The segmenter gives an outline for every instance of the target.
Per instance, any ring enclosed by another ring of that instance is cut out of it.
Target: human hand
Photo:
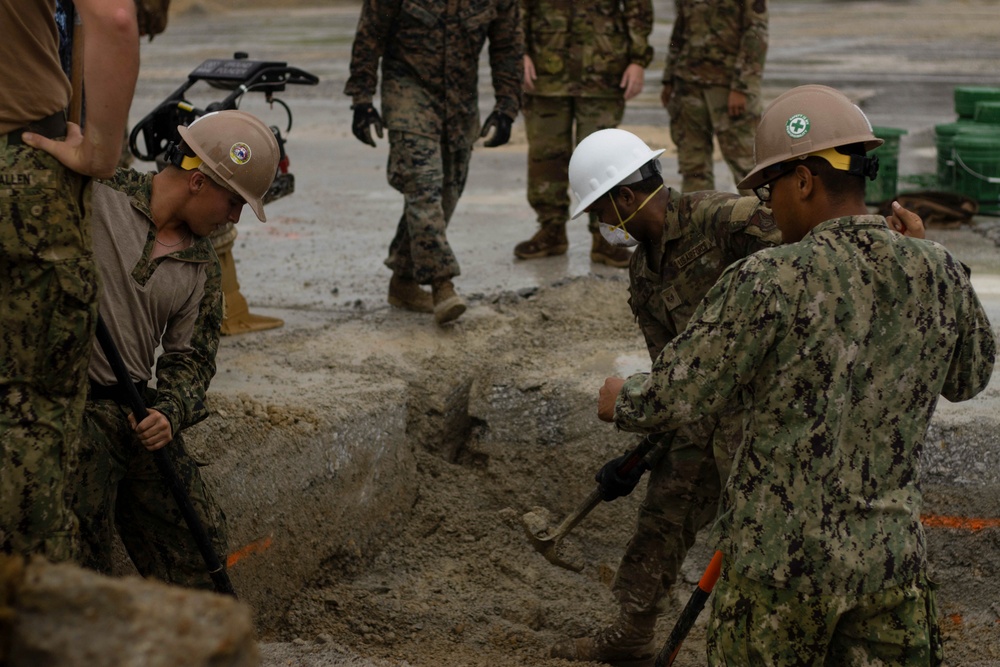
[[[532,60],[529,55],[524,55],[523,60],[524,69],[523,80],[523,89],[528,92],[533,92],[535,88],[534,83],[537,77],[536,71]]]
[[[120,157],[121,141],[123,137],[119,136],[109,143],[102,142],[100,149],[89,134],[85,136],[78,123],[67,122],[67,136],[61,140],[51,139],[37,133],[26,132],[22,134],[22,141],[27,145],[47,152],[68,168],[80,174],[98,178],[108,178],[113,176]]]
[[[624,378],[612,377],[608,377],[599,392],[598,413],[599,419],[606,422],[613,422],[614,416],[614,412],[616,400],[625,382]]]
[[[747,97],[745,93],[731,90],[728,97],[728,115],[733,118],[741,116],[746,110]]]
[[[672,96],[673,88],[672,84],[663,84],[660,96],[661,104],[664,108],[668,107],[670,100]]]
[[[642,91],[644,84],[644,69],[636,63],[628,65],[623,74],[620,85],[624,92],[624,99],[629,100],[633,98]]]
[[[892,213],[885,218],[890,228],[908,237],[920,239],[925,238],[925,227],[922,218],[917,214],[904,208],[896,201],[892,201]]]
[[[373,147],[377,145],[372,137],[370,129],[374,125],[376,133],[379,138],[383,138],[383,122],[378,112],[371,103],[361,103],[351,106],[354,112],[352,124],[352,132],[358,140]]]
[[[509,141],[513,119],[506,115],[498,111],[493,111],[487,118],[483,126],[480,136],[486,137],[491,128],[494,130],[492,136],[484,142],[484,146],[489,147],[496,147],[505,144]]]
[[[169,444],[172,439],[172,431],[169,420],[160,412],[149,408],[146,418],[136,425],[134,414],[128,416],[129,421],[141,445],[149,451],[155,451]]]
[[[609,461],[595,474],[595,480],[599,485],[599,492],[603,501],[611,501],[629,495],[634,489],[649,466],[645,459],[640,459],[632,465],[630,469],[625,471],[619,471],[631,457],[632,451]]]

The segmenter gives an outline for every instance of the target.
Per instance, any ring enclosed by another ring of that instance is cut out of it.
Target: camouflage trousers
[[[713,136],[717,139],[721,153],[738,184],[754,166],[753,146],[756,130],[761,118],[762,106],[759,93],[750,93],[747,98],[747,110],[735,119],[728,115],[729,88],[722,86],[702,87],[675,80],[672,95],[667,108],[670,119],[671,138],[677,148],[679,172],[682,176],[682,191],[715,190],[713,159]],[[740,191],[745,195],[753,195],[751,191]]]
[[[472,147],[451,148],[444,142],[417,134],[389,130],[390,152],[387,171],[390,185],[404,195],[404,211],[398,223],[396,233],[391,243],[385,265],[401,278],[414,280],[421,284],[429,284],[436,280],[446,280],[460,275],[459,265],[446,236],[446,230],[466,183]]]
[[[714,589],[707,632],[709,665],[758,665],[762,667],[843,667],[847,666],[910,667],[930,667],[942,664],[943,652],[933,585],[924,576],[918,581],[862,596],[814,595],[769,586],[741,575],[726,566],[724,561],[722,574]]]
[[[213,584],[197,545],[166,482],[155,465],[152,453],[144,449],[135,438],[127,419],[129,409],[111,400],[87,400],[79,470],[76,477],[74,506],[80,521],[83,565],[106,574],[112,573],[114,533],[116,529],[132,561],[141,575],[188,587],[213,590]],[[203,481],[197,463],[185,452],[182,435],[177,434],[165,450],[220,559],[224,564],[229,550],[225,517]],[[151,404],[156,392],[148,389],[144,401]]]
[[[96,326],[98,280],[87,217],[90,193],[89,180],[66,169],[46,153],[20,145],[8,146],[6,135],[0,135],[0,344],[0,550],[10,553],[41,554],[56,562],[76,557],[78,527],[67,498],[67,476],[75,469],[91,344]]]
[[[612,591],[625,613],[661,612],[663,598],[676,581],[682,564],[699,531],[715,519],[722,487],[728,477],[733,456],[741,441],[743,420],[737,415],[728,415],[719,420],[707,419],[660,436],[660,446],[650,472],[645,495],[639,509],[636,529],[627,546],[612,585]]]
[[[617,127],[622,119],[625,106],[624,98],[603,98],[525,95],[522,108],[528,142],[527,199],[535,212],[540,226],[544,228],[551,224],[564,224],[569,218],[570,197],[569,192],[568,165],[576,145],[584,138],[595,131]],[[588,227],[591,232],[598,233],[597,217],[591,214]]]

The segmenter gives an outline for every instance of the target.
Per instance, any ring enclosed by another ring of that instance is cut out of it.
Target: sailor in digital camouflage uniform
[[[768,44],[768,13],[766,0],[711,0],[705,1],[675,0],[676,13],[662,81],[661,102],[668,112],[672,139],[677,148],[683,192],[715,189],[713,165],[713,136],[717,140],[723,157],[738,183],[753,167],[753,141],[761,110],[761,83]]]
[[[761,249],[780,244],[780,235],[768,210],[756,198],[718,192],[681,193],[665,187],[656,157],[664,151],[651,151],[640,138],[622,129],[598,130],[580,143],[573,155],[570,171],[574,192],[581,196],[575,215],[589,209],[605,230],[628,218],[628,232],[637,242],[630,266],[629,304],[646,341],[651,359],[655,360],[664,346],[682,331],[703,297],[728,265]],[[655,625],[665,596],[676,580],[680,567],[699,530],[714,518],[721,487],[728,474],[729,460],[741,440],[742,422],[738,405],[721,414],[658,436],[663,451],[655,455],[644,500],[641,504],[636,528],[619,565],[612,589],[621,609],[617,622],[593,636],[562,642],[552,649],[553,656],[579,660],[638,660],[652,655]],[[601,183],[591,191],[589,182]]]
[[[764,113],[756,140],[757,165],[740,187],[759,188],[761,200],[769,200],[785,246],[762,250],[728,268],[681,334],[666,346],[649,373],[608,379],[600,391],[599,416],[630,432],[655,432],[693,422],[725,409],[734,398],[747,408],[745,433],[724,491],[714,536],[726,559],[713,598],[708,637],[709,664],[812,665],[937,665],[942,661],[934,591],[927,578],[925,542],[920,521],[921,449],[939,395],[956,402],[972,398],[987,385],[993,368],[997,342],[963,265],[940,244],[900,236],[864,205],[864,177],[874,178],[878,163],[864,155],[880,144],[863,113],[838,91],[822,86],[802,86],[783,94]]]
[[[524,116],[528,145],[528,169],[527,198],[535,212],[540,229],[531,239],[517,244],[513,253],[522,260],[565,254],[568,248],[566,225],[569,218],[568,165],[575,145],[595,130],[617,127],[622,119],[626,101],[642,92],[645,68],[652,61],[653,51],[648,42],[653,22],[652,0],[601,0],[589,3],[575,3],[568,0],[521,0],[521,16],[525,34],[524,81]],[[619,267],[628,266],[630,251],[610,246],[599,233],[596,220],[591,215],[588,227],[592,237],[591,261]]]
[[[116,529],[139,573],[172,583],[209,589],[214,587],[196,542],[150,452],[163,447],[223,563],[228,550],[225,517],[202,480],[197,463],[186,453],[181,432],[209,416],[203,400],[215,371],[223,307],[221,269],[209,235],[218,228],[238,222],[245,202],[263,222],[262,200],[276,172],[280,149],[266,124],[245,112],[227,110],[203,116],[179,132],[184,140],[180,150],[169,152],[166,169],[154,175],[121,169],[113,180],[94,184],[94,246],[103,286],[100,313],[150,414],[136,426],[122,389],[101,347],[94,343],[75,509],[80,518],[84,550],[83,565],[111,573],[113,534]],[[156,389],[147,387],[155,363]]]
[[[77,0],[77,10],[85,21],[86,45],[83,52],[86,72],[101,72],[86,81],[88,100],[102,112],[93,115],[84,133],[66,118],[72,87],[60,64],[55,0],[0,0],[0,63],[0,195],[0,432],[0,550],[9,553],[43,555],[53,560],[71,559],[78,546],[78,525],[66,502],[67,478],[75,464],[85,396],[87,363],[96,320],[98,283],[86,213],[90,194],[89,176],[110,176],[117,160],[138,68],[138,43],[133,0]]]
[[[457,319],[467,308],[464,301],[455,291],[452,279],[461,272],[445,231],[465,186],[473,144],[479,136],[490,135],[485,146],[500,146],[509,140],[510,128],[520,109],[523,47],[517,0],[434,0],[420,4],[391,0],[365,0],[361,11],[345,93],[353,98],[353,132],[360,141],[375,146],[371,128],[381,137],[384,122],[389,131],[390,152],[387,171],[389,184],[404,195],[404,208],[385,263],[392,271],[388,296],[389,304],[418,312],[433,313],[438,325]],[[489,59],[496,104],[480,130],[478,95],[478,58],[488,38]],[[373,105],[380,59],[382,75],[381,92],[382,116]],[[431,284],[431,295],[419,286]]]

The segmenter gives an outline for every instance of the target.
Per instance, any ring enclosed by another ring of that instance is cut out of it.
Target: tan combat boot
[[[553,645],[550,651],[550,657],[576,661],[602,662],[623,667],[636,667],[654,664],[656,650],[654,642],[657,613],[634,614],[622,612],[616,622],[610,626],[597,632],[594,636],[563,640]]]
[[[631,259],[632,253],[630,249],[622,247],[614,246],[607,242],[600,233],[593,233],[592,247],[590,257],[592,262],[597,263],[601,263],[610,266],[620,268],[628,267]]]
[[[217,248],[222,274],[222,289],[225,303],[223,319],[219,332],[224,335],[232,335],[281,327],[284,323],[282,319],[250,313],[247,301],[240,291],[230,245],[221,251]]]
[[[415,281],[397,277],[394,273],[390,280],[387,300],[390,305],[416,312],[425,313],[434,313],[434,303],[432,295],[422,289]]]
[[[435,321],[440,325],[453,321],[463,314],[467,307],[465,302],[455,291],[452,281],[448,280],[434,281],[432,286]]]
[[[565,223],[545,225],[529,240],[516,244],[514,251],[515,256],[521,259],[532,259],[565,254],[568,249],[568,242]]]

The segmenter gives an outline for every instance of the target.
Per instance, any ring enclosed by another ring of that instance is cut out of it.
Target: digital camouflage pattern
[[[666,346],[649,373],[628,377],[616,403],[615,424],[628,431],[659,432],[724,411],[735,399],[747,409],[747,426],[725,490],[716,529],[718,543],[733,571],[766,585],[816,595],[866,595],[920,579],[926,559],[920,520],[920,459],[926,429],[940,394],[952,402],[969,399],[984,389],[992,373],[996,346],[991,326],[961,264],[940,244],[899,236],[880,215],[837,218],[818,225],[800,242],[760,251],[730,267],[710,291],[685,330]]]
[[[497,110],[514,119],[520,108],[523,67],[523,42],[517,0],[364,0],[353,46],[349,77],[344,91],[356,104],[372,102],[376,88],[380,58],[382,75],[382,115],[388,129],[416,134],[440,140],[454,148],[473,144],[479,133],[478,79],[479,57],[486,40],[490,43],[489,58]]]
[[[678,150],[678,162],[685,192],[715,188],[712,166],[713,135],[718,138],[721,152],[738,183],[753,166],[753,140],[762,110],[761,83],[768,45],[768,13],[766,0],[709,0],[705,1],[675,0],[676,12],[662,82],[673,86],[673,95],[667,108],[671,121],[671,137]],[[747,95],[746,111],[735,119],[728,116],[727,103],[730,90]]]
[[[466,183],[472,147],[460,147],[450,151],[437,141],[417,134],[389,131],[390,150],[388,172],[389,184],[404,195],[404,211],[399,221],[385,264],[397,276],[424,284],[460,275],[460,267],[446,236],[446,230]]]
[[[152,174],[120,169],[113,179],[94,187],[94,233],[100,268],[108,284],[127,270],[129,284],[146,295],[143,307],[123,318],[120,309],[110,302],[110,288],[102,297],[101,307],[133,381],[148,379],[154,361],[157,389],[144,390],[144,405],[160,412],[170,421],[174,441],[164,448],[217,550],[224,560],[227,551],[225,519],[200,477],[196,462],[185,452],[181,432],[209,415],[203,400],[215,371],[222,311],[221,272],[210,238],[196,238],[190,246],[154,260],[155,228],[151,214]],[[210,589],[214,587],[197,546],[167,485],[155,464],[152,454],[139,444],[130,425],[126,407],[103,396],[87,398],[79,469],[74,479],[74,508],[80,517],[84,565],[110,573],[112,537],[116,528],[140,574],[182,585]],[[188,306],[190,283],[182,279],[153,281],[154,273],[166,271],[168,263],[186,274],[205,275],[200,302]],[[90,379],[100,385],[115,384],[102,350],[96,350],[91,361]],[[102,255],[108,233],[116,236],[115,252],[130,258],[141,244],[142,251],[134,267],[127,268]],[[150,351],[150,359],[137,358],[123,347],[131,340],[134,349]],[[109,203],[121,203],[131,217],[109,219],[110,211],[120,211]],[[132,236],[125,232],[134,223],[145,226]],[[153,352],[158,344],[163,349],[157,357]],[[197,313],[192,319],[187,310],[195,308]],[[143,337],[154,338],[144,345]]]
[[[527,94],[524,99],[524,115],[526,132],[529,143],[528,151],[527,196],[541,227],[565,224],[569,218],[571,200],[569,194],[568,165],[576,144],[594,131],[617,127],[623,117],[625,102],[621,96],[605,98],[582,98],[563,96],[538,96]],[[590,214],[588,228],[593,234],[598,232],[597,215]]]
[[[594,0],[585,4],[568,0],[521,0],[521,18],[524,29],[525,51],[532,61],[536,71],[535,90],[530,95],[553,96],[622,98],[621,78],[628,64],[637,64],[645,69],[652,60],[653,50],[648,41],[653,26],[653,9],[651,0]]]
[[[67,503],[67,478],[76,466],[90,348],[96,325],[98,277],[91,250],[90,229],[85,217],[91,191],[88,180],[68,170],[47,153],[24,146],[8,146],[6,136],[0,135],[2,170],[0,174],[0,300],[3,324],[0,328],[0,549],[9,553],[39,553],[57,562],[75,557],[78,525]]]
[[[397,276],[426,284],[460,275],[458,262],[446,239],[446,229],[465,185],[472,148],[480,132],[478,96],[478,59],[487,38],[496,110],[515,120],[520,109],[523,68],[523,44],[517,0],[364,0],[352,50],[351,73],[344,90],[356,104],[371,103],[376,88],[380,58],[382,75],[382,115],[389,132],[390,153],[387,174],[390,185],[405,195],[404,209],[385,263]]]
[[[168,486],[155,464],[153,455],[139,444],[128,422],[129,409],[111,400],[87,400],[80,470],[74,481],[76,493],[75,507],[80,517],[82,552],[81,564],[105,574],[112,574],[114,536],[116,529],[131,559],[142,576],[188,587],[215,590],[198,547]],[[225,516],[201,478],[197,463],[185,452],[182,435],[176,432],[173,441],[164,449],[182,486],[188,495],[218,555],[224,563],[229,550]],[[156,405],[156,390],[147,389],[143,398],[147,405]]]
[[[762,103],[758,92],[748,94],[746,112],[734,118],[728,114],[729,89],[721,86],[704,87],[677,80],[674,85],[673,93],[667,107],[670,123],[671,138],[678,150],[678,170],[682,177],[682,191],[715,190],[713,133],[719,145],[720,151],[732,174],[735,183],[739,183],[755,166],[754,152],[754,138],[761,119]],[[750,196],[751,191],[740,191]]]
[[[159,342],[163,345],[163,351],[155,360],[157,395],[156,402],[147,406],[164,414],[169,419],[174,434],[205,419],[209,413],[204,401],[210,382],[216,371],[216,356],[219,344],[222,313],[221,269],[210,238],[196,238],[189,248],[168,255],[194,266],[204,267],[206,274],[204,294],[198,308],[198,313],[190,332],[178,332],[167,329]],[[155,228],[150,207],[153,174],[120,168],[113,179],[100,182],[128,196],[131,206],[147,218],[151,229]],[[151,232],[141,258],[130,275],[137,285],[144,286],[165,258],[151,259],[155,235]],[[108,368],[103,352],[98,347],[95,352],[94,367]],[[147,377],[149,369],[128,368],[134,379]],[[178,349],[174,349],[174,339],[187,341]],[[173,300],[173,295],[164,295],[163,298]]]
[[[721,577],[714,587],[711,606],[712,614],[707,631],[708,665],[757,665],[771,667],[801,667],[805,665],[878,665],[882,667],[936,667],[943,663],[943,650],[934,585],[925,578],[862,596],[808,595],[797,591],[769,587],[735,573],[724,565]]]
[[[626,549],[611,590],[627,612],[638,613],[658,611],[665,594],[675,582],[681,566],[698,532],[715,518],[720,491],[742,437],[743,415],[739,405],[730,405],[721,415],[709,417],[662,435],[661,452],[652,467],[645,497],[640,506],[637,527]],[[684,195],[669,189],[658,269],[646,244],[637,246],[630,265],[629,304],[647,343],[651,359],[655,361],[664,347],[685,328],[702,299],[729,265],[761,249],[780,244],[780,234],[769,211],[754,197],[739,197],[729,193],[705,192]]]

